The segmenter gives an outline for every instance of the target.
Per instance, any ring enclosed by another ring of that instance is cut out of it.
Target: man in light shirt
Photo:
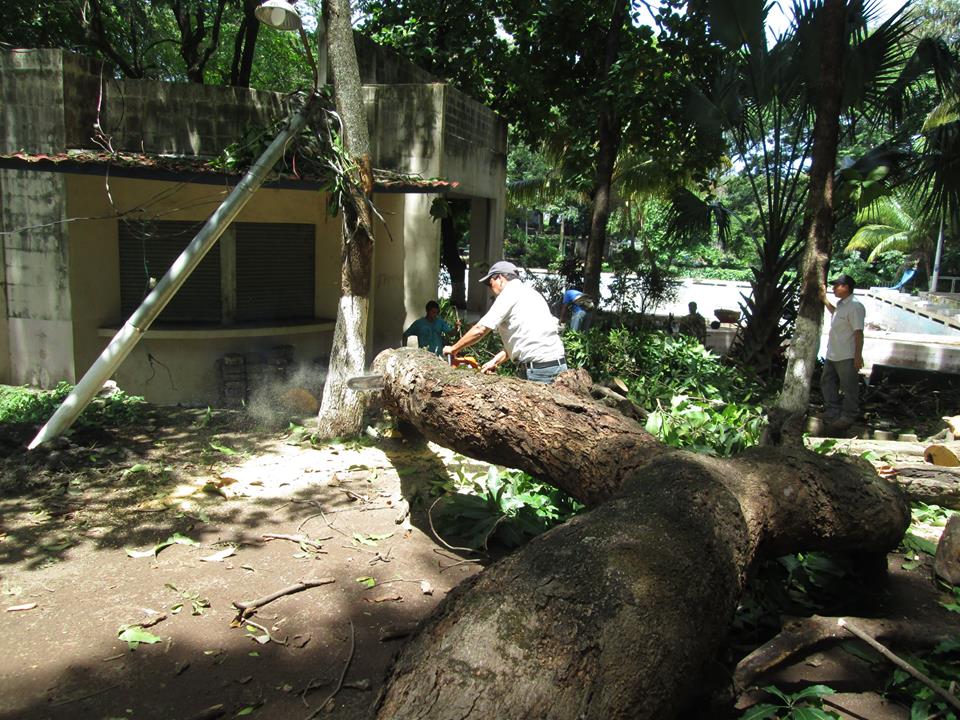
[[[509,359],[520,365],[524,377],[529,380],[549,384],[561,372],[567,369],[564,347],[559,335],[557,320],[552,314],[544,298],[534,289],[524,284],[519,278],[518,267],[507,261],[497,261],[479,281],[488,286],[496,299],[487,313],[454,344],[443,348],[443,355],[457,355],[461,350],[478,342],[494,329],[499,332],[504,348],[480,368],[483,373],[493,373],[499,365]]]
[[[823,370],[821,377],[821,389],[825,406],[824,418],[839,429],[847,429],[859,416],[859,372],[864,366],[862,354],[864,335],[865,310],[863,305],[854,298],[855,282],[849,275],[843,274],[832,281],[833,293],[838,300],[834,306],[827,297],[825,287],[821,291],[822,300],[832,316]]]

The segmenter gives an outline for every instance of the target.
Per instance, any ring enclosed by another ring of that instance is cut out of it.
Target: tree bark
[[[696,696],[703,669],[714,660],[751,567],[761,558],[814,549],[886,551],[896,545],[908,523],[910,511],[895,488],[878,477],[864,460],[822,456],[799,448],[757,448],[727,460],[667,448],[621,414],[565,389],[454,370],[425,353],[402,349],[381,353],[374,366],[385,375],[384,404],[429,438],[477,458],[519,467],[569,492],[595,508],[541,536],[451,594],[402,651],[378,703],[378,718],[671,718]]]
[[[783,387],[776,404],[776,412],[771,414],[771,437],[777,436],[786,418],[791,415],[805,415],[809,401],[809,392],[819,346],[821,325],[824,309],[819,293],[825,284],[827,268],[830,260],[834,219],[834,178],[839,132],[839,124],[843,87],[843,59],[845,46],[846,0],[826,0],[823,5],[819,86],[816,90],[816,119],[814,124],[810,175],[805,218],[806,241],[801,268],[800,300],[795,330],[789,353]],[[800,434],[782,436],[789,442],[802,443]]]
[[[259,4],[259,0],[243,0],[243,18],[234,41],[234,51],[230,75],[230,85],[240,87],[249,87],[260,24],[255,16],[254,11]]]
[[[341,298],[339,303],[330,362],[318,418],[318,434],[329,437],[355,434],[360,431],[365,402],[361,395],[347,387],[347,378],[364,373],[366,362],[365,353],[373,254],[373,234],[369,200],[373,187],[372,165],[369,153],[369,137],[353,35],[349,0],[327,0],[327,36],[336,107],[342,122],[342,138],[346,152],[356,166],[348,179],[349,196],[341,210],[343,222],[343,238],[341,276]]]
[[[585,260],[583,292],[595,298],[600,299],[600,284],[603,254],[606,243],[606,232],[610,211],[613,175],[622,135],[621,119],[612,102],[601,104],[598,113],[598,140],[597,163],[592,194],[593,207]],[[602,66],[601,83],[611,73],[618,58],[623,27],[628,17],[629,4],[623,0],[615,0],[613,7]]]

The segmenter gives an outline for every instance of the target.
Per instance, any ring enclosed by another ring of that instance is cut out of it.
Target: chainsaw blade
[[[367,374],[348,378],[346,383],[348,388],[357,391],[377,391],[382,390],[385,386],[384,376],[380,374]]]

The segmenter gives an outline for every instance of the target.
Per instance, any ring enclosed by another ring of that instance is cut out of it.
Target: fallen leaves
[[[136,650],[140,644],[155,644],[161,642],[161,638],[147,631],[141,625],[124,625],[119,628],[117,636],[119,640],[126,641],[130,650]]]
[[[151,549],[145,550],[133,550],[125,548],[127,555],[132,558],[136,558],[155,557],[162,550],[175,544],[200,546],[200,543],[179,533],[175,533],[166,540],[166,541],[159,543]]]

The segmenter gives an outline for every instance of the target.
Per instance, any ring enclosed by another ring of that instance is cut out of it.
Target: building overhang
[[[243,171],[225,171],[214,166],[207,159],[196,157],[85,150],[72,150],[58,154],[17,152],[13,153],[0,153],[0,169],[5,169],[92,175],[217,185],[233,185],[243,176]],[[374,192],[408,194],[445,194],[457,189],[459,182],[425,178],[374,168]],[[328,179],[306,176],[290,172],[280,174],[264,183],[262,187],[305,191],[321,191],[329,186]]]

